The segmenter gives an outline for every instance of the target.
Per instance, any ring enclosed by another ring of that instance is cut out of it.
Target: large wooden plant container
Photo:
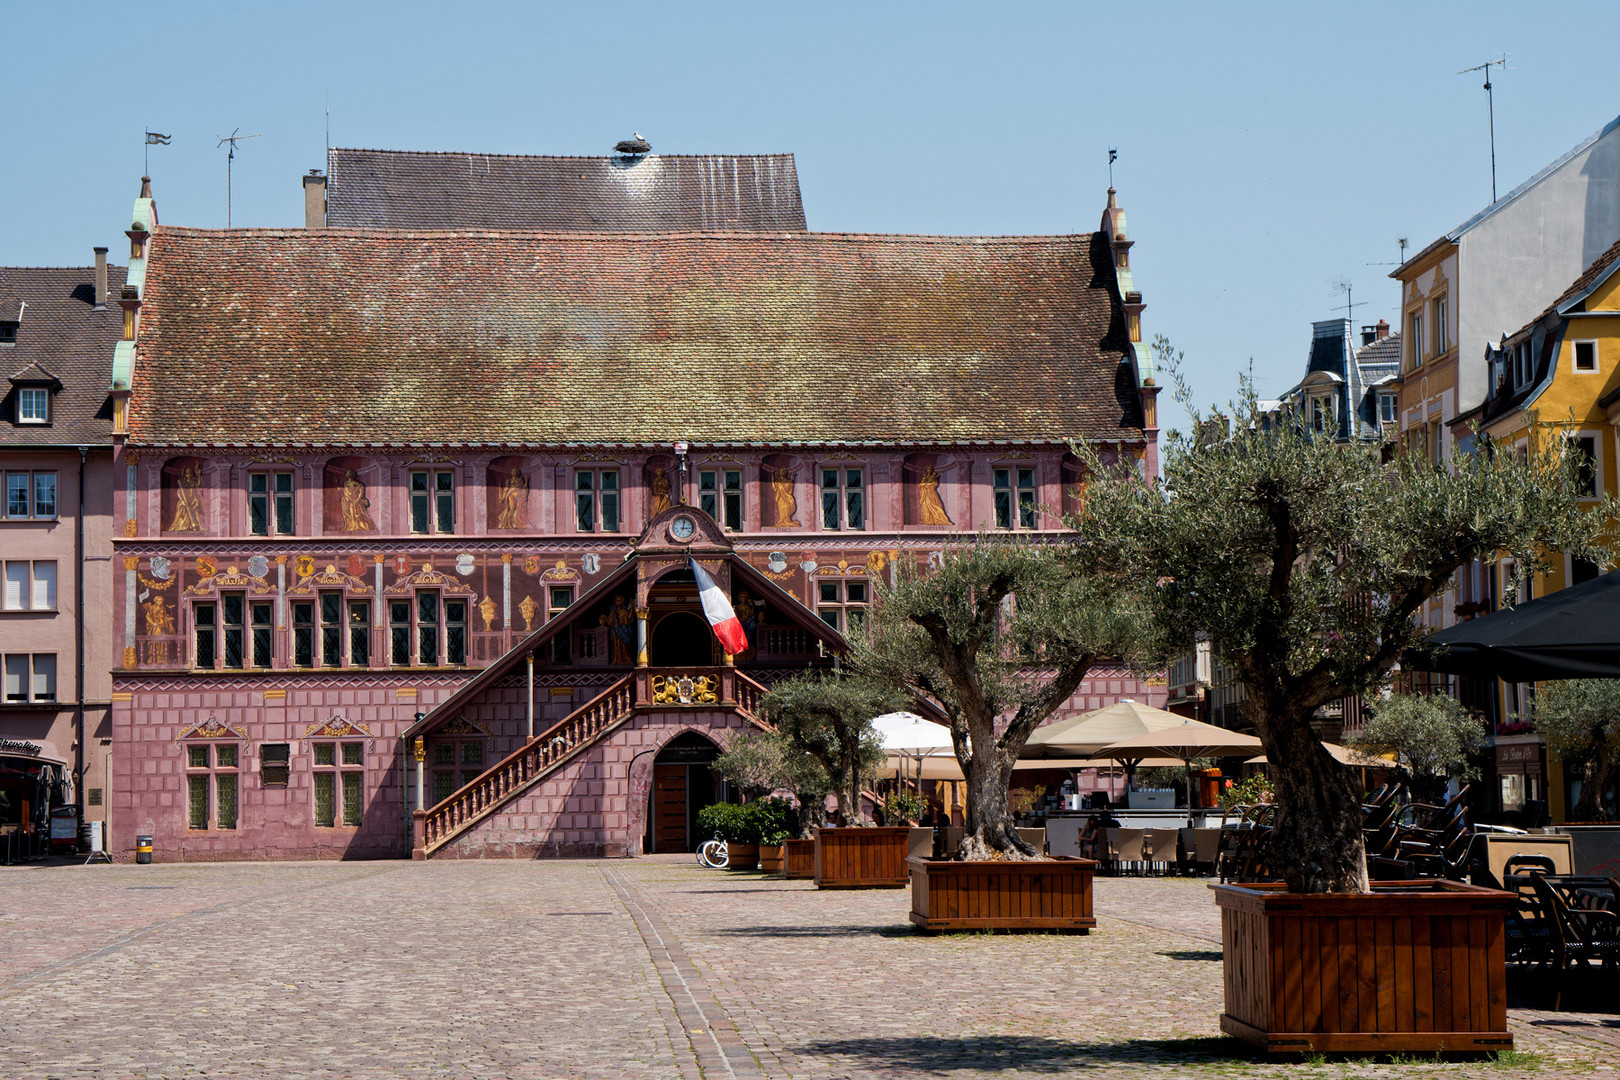
[[[1222,918],[1225,1006],[1220,1022],[1222,1030],[1275,1055],[1314,1052],[1482,1052],[1511,1050],[1513,1039],[1507,1028],[1504,916],[1517,902],[1511,894],[1452,882],[1423,879],[1376,883],[1369,894],[1296,894],[1278,885],[1213,885]]]
[[[815,853],[816,843],[814,839],[788,839],[782,844],[783,860],[783,874],[787,879],[809,879],[815,877]]]
[[[727,868],[735,871],[754,870],[758,869],[760,846],[757,842],[727,842],[728,858]]]
[[[1022,930],[1065,931],[1084,934],[1097,925],[1093,912],[1093,879],[1097,861],[1069,857],[1020,861],[971,861],[939,860],[911,857],[908,861],[912,895],[911,921],[924,932],[987,930]]]
[[[758,867],[761,872],[774,875],[782,873],[784,860],[783,849],[780,845],[773,845],[761,844],[758,853]]]
[[[908,882],[907,856],[912,853],[925,854],[932,850],[933,833],[931,829],[900,827],[845,827],[819,829],[816,836],[815,875],[818,888],[904,888]]]

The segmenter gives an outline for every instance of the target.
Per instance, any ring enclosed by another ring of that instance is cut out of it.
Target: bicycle
[[[699,865],[712,869],[722,869],[727,867],[729,861],[727,845],[725,840],[717,835],[712,839],[704,842],[698,849],[696,855]]]

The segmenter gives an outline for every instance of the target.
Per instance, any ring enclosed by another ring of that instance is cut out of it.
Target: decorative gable
[[[335,715],[328,720],[313,726],[304,733],[302,740],[314,738],[372,738],[372,733],[340,715]]]
[[[248,737],[245,733],[233,728],[212,716],[208,719],[181,733],[176,740],[177,743],[194,740],[240,739],[245,741]]]

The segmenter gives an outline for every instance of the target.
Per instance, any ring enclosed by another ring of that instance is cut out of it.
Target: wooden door
[[[654,853],[692,851],[688,829],[687,798],[687,764],[655,764],[653,789]]]

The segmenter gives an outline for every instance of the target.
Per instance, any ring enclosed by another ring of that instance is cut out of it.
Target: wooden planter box
[[[760,848],[757,843],[728,842],[727,846],[728,856],[727,869],[739,871],[746,870],[754,870],[758,867]]]
[[[815,858],[815,876],[818,888],[904,888],[909,880],[906,858],[911,854],[931,854],[934,830],[925,828],[891,827],[876,828],[846,827],[817,830]]]
[[[774,845],[760,845],[758,859],[758,866],[760,871],[769,874],[782,874],[784,858],[782,846]]]
[[[816,842],[812,839],[789,839],[782,844],[784,877],[791,879],[809,879],[815,877],[815,852]]]
[[[1097,925],[1093,910],[1093,877],[1098,864],[1093,860],[1066,857],[1028,861],[978,861],[936,860],[912,857],[908,861],[912,894],[911,922],[925,932],[984,930],[1030,930],[1063,931],[1085,934]]]
[[[1221,1029],[1270,1053],[1506,1051],[1514,1044],[1507,1027],[1504,914],[1517,904],[1512,894],[1446,881],[1420,880],[1374,884],[1372,893],[1303,895],[1285,892],[1281,885],[1214,885],[1223,922],[1225,1010],[1220,1019]]]

